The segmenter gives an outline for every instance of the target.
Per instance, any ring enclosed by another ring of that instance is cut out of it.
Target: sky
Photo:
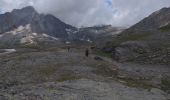
[[[51,14],[63,21],[74,26],[80,27],[84,26],[105,25],[121,26],[125,27],[130,26],[136,23],[149,15],[155,11],[156,11],[164,7],[170,7],[170,0],[0,0],[0,13],[8,12],[14,10],[12,9],[17,9],[22,8],[26,6],[33,6],[39,13],[50,14]]]

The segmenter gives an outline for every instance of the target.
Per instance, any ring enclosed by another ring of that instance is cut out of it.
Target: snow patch
[[[170,24],[170,20],[169,22],[167,22],[163,25],[162,25],[158,28],[164,27]]]
[[[23,26],[19,26],[17,29],[17,31],[21,31],[25,28]]]
[[[84,41],[83,37],[82,39],[79,40]]]
[[[16,50],[14,49],[3,49],[7,52],[16,52]]]
[[[3,36],[1,33],[0,38],[4,36],[4,34]]]
[[[31,29],[31,28],[30,24],[27,24],[25,28],[27,30]]]
[[[37,36],[37,33],[32,33],[32,35]]]
[[[28,43],[33,44],[34,43],[33,38],[35,37],[31,36],[27,36],[29,37],[25,37],[20,40],[20,43],[23,44]]]
[[[46,34],[43,34],[44,37],[51,38],[58,41],[60,39]]]
[[[86,40],[91,43],[93,42],[89,39]]]
[[[9,32],[13,35],[17,35],[17,33],[18,32],[14,31]]]
[[[79,32],[80,31],[73,31],[73,34],[75,34]]]
[[[69,44],[72,42],[67,41],[64,43]]]
[[[6,33],[8,33],[14,35],[18,35],[16,34],[20,33],[20,31],[24,30],[24,27],[23,26],[19,26],[18,28],[12,31]]]
[[[64,29],[68,32],[71,32],[73,30],[69,29]]]
[[[58,38],[54,38],[56,37],[48,36],[51,38],[58,41],[60,39]]]
[[[48,35],[47,34],[43,34],[44,37],[48,37]]]

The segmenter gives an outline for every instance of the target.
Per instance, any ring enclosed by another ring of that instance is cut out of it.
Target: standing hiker
[[[85,56],[88,57],[89,55],[89,50],[87,48],[85,51]]]
[[[70,50],[70,47],[67,48],[69,53]]]

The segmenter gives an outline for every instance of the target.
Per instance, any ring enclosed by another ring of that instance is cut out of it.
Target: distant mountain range
[[[61,42],[61,41],[70,43],[71,42],[82,42],[80,41],[87,42],[93,42],[100,37],[104,35],[111,35],[116,34],[122,31],[123,29],[124,28],[113,27],[108,25],[104,26],[98,26],[83,28],[77,28],[70,25],[66,24],[57,18],[52,15],[48,14],[47,15],[43,14],[39,14],[33,7],[29,6],[21,9],[15,9],[11,12],[9,12],[0,15],[0,35],[1,33],[0,39],[0,43],[3,48],[4,45],[13,46],[23,44],[22,40],[26,40],[23,42],[28,44],[33,43],[37,43],[37,41],[42,42],[46,41],[47,42],[46,40],[51,41],[51,38],[53,38],[52,41],[55,42],[56,38]],[[45,39],[44,41],[44,36],[46,36]],[[30,41],[34,41],[35,42],[30,42]]]

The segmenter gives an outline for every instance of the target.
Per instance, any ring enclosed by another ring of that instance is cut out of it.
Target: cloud
[[[115,26],[127,26],[132,25],[136,23],[153,12],[164,7],[169,7],[170,5],[170,0],[0,0],[0,6],[1,12],[11,11],[12,9],[17,8],[21,8],[30,5],[34,6],[37,10],[38,12],[43,13],[47,13],[55,15],[58,18],[69,24],[76,26],[90,26],[104,24],[111,24]]]

